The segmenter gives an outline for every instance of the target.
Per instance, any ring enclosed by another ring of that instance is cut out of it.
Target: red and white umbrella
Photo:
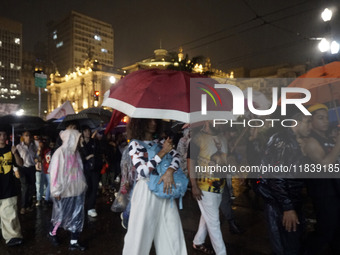
[[[201,75],[181,71],[152,69],[147,70],[140,70],[132,73],[120,80],[116,86],[112,86],[105,96],[102,106],[110,107],[127,115],[133,118],[144,118],[169,119],[181,121],[186,123],[212,119],[223,116],[226,119],[234,118],[231,113],[232,105],[232,96],[225,88],[222,93],[216,91],[213,86],[219,82]],[[207,107],[207,115],[202,116],[201,111],[201,94],[208,94]]]

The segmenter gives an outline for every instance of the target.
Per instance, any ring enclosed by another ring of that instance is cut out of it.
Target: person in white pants
[[[222,194],[225,187],[225,178],[214,177],[211,173],[199,173],[199,169],[203,169],[215,165],[223,166],[227,164],[227,142],[225,138],[217,128],[213,128],[210,122],[207,121],[201,131],[191,140],[187,155],[189,173],[192,186],[192,190],[193,198],[197,200],[201,212],[201,216],[198,230],[193,241],[193,248],[207,254],[226,255],[227,253],[220,226],[219,211],[219,207],[222,200]],[[208,232],[213,247],[213,251],[205,242]]]
[[[194,238],[193,242],[195,246],[197,246],[204,243],[206,239],[208,232],[213,247],[217,254],[226,254],[226,248],[223,239],[220,227],[219,212],[219,206],[222,200],[222,194],[217,194],[210,192],[202,191],[202,195],[201,200],[198,200],[198,204],[201,212],[201,216],[198,230]]]
[[[136,140],[132,140],[129,145],[129,155],[130,155],[137,174],[137,181],[133,193],[131,201],[131,208],[128,226],[128,230],[124,240],[123,255],[149,255],[153,241],[158,255],[187,255],[186,246],[182,227],[176,203],[172,203],[170,199],[164,199],[157,197],[154,193],[149,190],[147,183],[149,176],[156,168],[166,154],[169,153],[173,158],[172,162],[160,181],[164,183],[165,192],[171,192],[172,186],[174,185],[173,174],[179,166],[179,155],[173,148],[172,141],[168,138],[164,142],[160,151],[152,159],[148,159],[147,149],[140,144]],[[160,125],[156,120],[151,119],[131,119],[128,128],[131,138],[143,141],[146,145],[151,145],[157,142],[153,137]]]

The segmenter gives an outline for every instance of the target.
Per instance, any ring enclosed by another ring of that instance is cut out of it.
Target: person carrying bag
[[[183,209],[182,199],[186,192],[188,184],[188,179],[180,167],[175,171],[173,175],[174,181],[174,187],[172,187],[171,192],[165,192],[164,183],[160,181],[161,177],[166,171],[170,165],[173,158],[168,152],[163,158],[161,162],[157,165],[156,170],[158,171],[153,171],[149,177],[150,178],[148,184],[149,189],[157,196],[161,198],[167,199],[171,199],[172,203],[174,198],[179,198],[179,209]],[[155,142],[152,146],[148,145],[141,141],[135,140],[137,142],[145,148],[147,149],[148,155],[149,160],[153,158],[161,149],[161,145]]]
[[[159,128],[162,124],[158,121],[153,119],[131,119],[128,128],[128,133],[131,139],[128,148],[132,163],[136,170],[136,183],[133,190],[131,200],[131,209],[128,224],[127,234],[124,239],[123,255],[149,255],[153,242],[157,255],[187,255],[186,246],[181,222],[176,204],[172,203],[171,199],[166,199],[159,196],[165,194],[173,194],[180,184],[177,185],[175,180],[179,166],[179,154],[173,148],[172,140],[168,137],[161,146],[157,140],[154,140],[154,135],[160,134]],[[158,187],[158,192],[154,192],[150,190],[150,186],[151,180],[155,177],[159,179],[153,181],[163,185]],[[170,154],[172,160],[167,160],[167,154]]]

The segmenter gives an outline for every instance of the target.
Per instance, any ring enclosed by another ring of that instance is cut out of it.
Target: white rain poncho
[[[53,198],[52,225],[57,225],[72,232],[81,232],[84,221],[84,200],[85,202],[86,180],[83,171],[83,164],[79,153],[77,150],[78,141],[81,134],[76,130],[65,130],[60,135],[63,142],[62,146],[57,149],[53,155],[50,164],[49,169],[51,181],[50,185],[51,195]],[[61,196],[59,200],[54,198]]]

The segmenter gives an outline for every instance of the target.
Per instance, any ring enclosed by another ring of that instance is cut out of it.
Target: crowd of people
[[[11,146],[9,131],[11,127],[4,123],[0,127],[0,161],[1,165],[0,174],[0,213],[2,234],[8,247],[23,244],[18,214],[24,215],[32,213],[35,207],[52,208],[51,227],[48,236],[53,245],[60,245],[57,236],[57,229],[61,227],[71,232],[70,250],[85,250],[84,246],[77,242],[84,223],[85,213],[90,217],[97,217],[96,204],[100,183],[102,183],[100,193],[114,193],[115,182],[120,175],[120,168],[121,152],[126,145],[126,139],[122,139],[122,134],[116,134],[116,140],[110,133],[105,136],[103,131],[95,131],[93,134],[88,126],[79,127],[78,122],[69,122],[55,141],[46,135],[39,136],[36,131],[23,130],[17,143]],[[16,184],[15,177],[19,180],[20,193]],[[16,201],[20,201],[19,209]]]
[[[229,231],[234,234],[242,234],[245,230],[237,224],[232,207],[233,193],[231,175],[215,175],[210,172],[197,172],[195,166],[204,167],[230,165],[290,165],[319,164],[325,166],[340,164],[340,132],[330,132],[327,105],[315,104],[308,109],[313,116],[306,116],[298,111],[293,111],[290,117],[296,121],[298,125],[271,131],[251,128],[241,133],[245,148],[240,148],[237,130],[213,125],[211,121],[206,121],[199,127],[181,130],[171,137],[163,130],[161,121],[150,119],[130,119],[126,134],[105,135],[101,132],[93,131],[87,126],[78,127],[77,123],[71,122],[55,142],[45,136],[33,139],[29,131],[24,131],[17,146],[10,146],[7,129],[0,126],[0,157],[1,161],[0,182],[0,215],[3,236],[8,246],[19,245],[23,242],[18,214],[24,215],[33,211],[33,206],[52,205],[51,227],[47,234],[53,245],[59,245],[57,231],[60,227],[71,232],[70,250],[85,250],[85,246],[78,242],[79,236],[83,228],[85,213],[90,217],[97,217],[96,200],[100,185],[105,193],[113,187],[115,181],[122,179],[120,192],[124,189],[124,194],[130,197],[129,204],[124,206],[125,211],[122,215],[127,230],[122,253],[128,255],[149,255],[153,243],[157,254],[184,255],[188,253],[181,221],[176,204],[170,200],[159,197],[149,189],[148,182],[150,175],[155,174],[168,155],[172,158],[159,182],[163,183],[164,193],[170,193],[176,188],[174,176],[177,171],[184,171],[189,179],[192,198],[196,200],[201,213],[199,225],[192,241],[192,248],[205,254],[227,255],[227,248],[222,235],[220,213],[229,224]],[[253,190],[264,202],[264,209],[272,252],[277,255],[322,254],[326,249],[340,255],[340,178],[298,178],[290,174],[283,176],[241,176],[245,187]],[[302,240],[305,227],[302,193],[306,189],[313,203],[316,221],[316,231],[306,239]],[[20,178],[21,190],[19,210],[17,206],[17,197],[13,178]],[[211,245],[206,240],[208,235]],[[155,147],[154,155],[150,156]]]

